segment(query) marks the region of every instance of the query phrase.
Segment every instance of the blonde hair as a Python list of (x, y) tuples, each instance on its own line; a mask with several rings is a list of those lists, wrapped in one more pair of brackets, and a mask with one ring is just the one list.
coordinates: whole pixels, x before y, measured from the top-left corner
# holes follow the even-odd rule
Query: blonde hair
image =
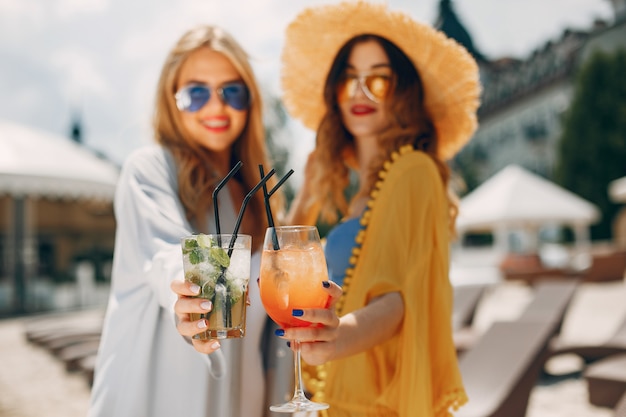
[(374, 40), (382, 46), (388, 57), (394, 73), (391, 95), (391, 100), (387, 100), (388, 112), (392, 116), (391, 125), (380, 137), (378, 143), (381, 151), (379, 156), (368, 169), (368, 184), (361, 187), (361, 192), (369, 194), (374, 188), (378, 173), (394, 151), (398, 150), (401, 146), (408, 144), (430, 156), (436, 164), (448, 197), (450, 230), (454, 237), (455, 221), (458, 211), (458, 199), (448, 185), (451, 173), (447, 164), (438, 157), (438, 145), (437, 132), (423, 103), (423, 89), (419, 75), (415, 67), (402, 51), (390, 41), (376, 35), (360, 35), (352, 39), (339, 50), (329, 72), (324, 88), (324, 99), (327, 110), (318, 129), (316, 149), (317, 156), (314, 160), (313, 200), (321, 202), (321, 220), (330, 223), (337, 222), (338, 216), (347, 214), (348, 206), (345, 191), (349, 183), (350, 163), (354, 158), (355, 148), (354, 139), (343, 125), (337, 102), (337, 86), (346, 67), (350, 51), (358, 43)]
[[(269, 166), (262, 115), (262, 98), (247, 54), (234, 38), (221, 28), (213, 26), (199, 26), (185, 33), (170, 51), (163, 66), (158, 83), (153, 124), (156, 141), (171, 151), (176, 161), (178, 172), (178, 193), (189, 221), (202, 232), (206, 227), (206, 212), (212, 208), (211, 195), (220, 179), (213, 168), (214, 155), (208, 150), (202, 147), (184, 133), (181, 118), (175, 102), (174, 94), (182, 65), (192, 53), (202, 48), (208, 48), (224, 55), (236, 68), (250, 92), (251, 99), (246, 126), (233, 145), (231, 168), (239, 159), (244, 163), (237, 175), (247, 192), (260, 180), (258, 165), (262, 163), (267, 174)], [(254, 230), (245, 232), (252, 234), (255, 246), (263, 241), (263, 236), (268, 223), (264, 213), (262, 192), (258, 191), (251, 200), (245, 212), (253, 212), (257, 221), (251, 223)], [(279, 216), (282, 210), (283, 195), (274, 195), (271, 202), (275, 213)], [(276, 180), (273, 176), (267, 183), (269, 188), (276, 184)]]

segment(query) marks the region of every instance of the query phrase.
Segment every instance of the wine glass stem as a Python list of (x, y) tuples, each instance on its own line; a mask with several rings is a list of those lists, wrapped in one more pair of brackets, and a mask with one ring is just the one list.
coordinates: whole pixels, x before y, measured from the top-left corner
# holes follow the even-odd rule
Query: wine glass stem
[(304, 393), (302, 378), (301, 365), (301, 342), (297, 340), (294, 340), (294, 365), (295, 383), (294, 396), (292, 401), (308, 401)]

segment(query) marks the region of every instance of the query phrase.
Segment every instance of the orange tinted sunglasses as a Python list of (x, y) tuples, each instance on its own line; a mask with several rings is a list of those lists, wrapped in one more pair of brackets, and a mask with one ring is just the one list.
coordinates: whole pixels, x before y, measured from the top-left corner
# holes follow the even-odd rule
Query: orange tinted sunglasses
[(367, 98), (374, 102), (378, 103), (386, 98), (390, 88), (392, 77), (388, 75), (378, 74), (363, 74), (359, 75), (353, 74), (346, 74), (338, 86), (337, 92), (338, 102), (344, 102), (355, 96), (357, 91), (360, 87)]

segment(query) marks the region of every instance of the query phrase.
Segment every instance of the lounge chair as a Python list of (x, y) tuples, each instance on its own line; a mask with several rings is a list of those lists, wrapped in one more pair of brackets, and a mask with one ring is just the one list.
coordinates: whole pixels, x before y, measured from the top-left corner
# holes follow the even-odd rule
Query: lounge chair
[[(559, 332), (568, 306), (578, 286), (578, 280), (574, 279), (563, 280), (559, 279), (543, 278), (534, 282), (533, 291), (533, 298), (523, 311), (518, 320), (532, 321), (535, 320), (547, 320), (554, 321), (556, 325), (555, 330), (555, 334)], [(473, 346), (480, 336), (469, 327), (465, 327), (454, 330), (454, 339), (457, 352), (460, 356)]]
[(584, 274), (584, 281), (591, 282), (620, 281), (623, 280), (626, 272), (626, 250), (614, 248), (610, 247), (601, 247), (595, 248), (592, 252), (592, 263), (590, 267)]
[(624, 392), (615, 409), (614, 416), (615, 417), (626, 417), (626, 392)]
[(93, 385), (95, 364), (96, 364), (97, 355), (95, 353), (81, 358), (78, 364), (80, 371), (84, 374), (88, 384), (90, 387)]
[(100, 340), (101, 332), (99, 331), (91, 333), (93, 332), (85, 331), (87, 332), (79, 332), (75, 334), (67, 335), (49, 340), (44, 343), (40, 345), (48, 350), (54, 355), (58, 355), (59, 352), (69, 347), (74, 345), (83, 343), (87, 341)]
[(545, 356), (549, 339), (554, 331), (554, 323), (547, 321), (513, 321), (509, 322), (495, 322), (480, 338), (475, 345), (460, 358), (459, 364), (465, 387), (470, 401), (456, 413), (454, 417), (525, 417), (529, 395), (535, 384)]
[(483, 284), (472, 284), (470, 285), (460, 285), (454, 287), (454, 296), (452, 326), (454, 331), (467, 326), (471, 325), (475, 312), (481, 298), (487, 286)]
[(100, 342), (99, 338), (97, 339), (92, 339), (70, 345), (62, 349), (57, 353), (57, 357), (64, 362), (66, 370), (69, 372), (78, 371), (82, 370), (80, 364), (81, 360), (86, 357), (97, 354)]
[(453, 334), (457, 355), (461, 355), (475, 343), (477, 335), (472, 326), (476, 310), (483, 295), (488, 285), (484, 284), (472, 284), (470, 285), (462, 285), (454, 287), (454, 295), (452, 325)]
[(45, 347), (49, 344), (55, 344), (59, 341), (66, 338), (70, 340), (77, 337), (98, 335), (101, 333), (102, 325), (101, 323), (78, 324), (59, 322), (55, 323), (48, 323), (39, 327), (30, 327), (25, 331), (26, 339), (30, 342)]
[(601, 407), (615, 408), (620, 400), (626, 392), (626, 354), (619, 354), (607, 357), (587, 366), (584, 372), (584, 377), (587, 381), (589, 397), (589, 402), (594, 405)]
[(568, 305), (577, 287), (577, 282), (564, 280), (546, 281), (536, 283), (533, 300), (529, 303), (517, 320), (495, 322), (459, 360), (459, 364), (468, 396), (470, 401), (456, 413), (455, 417), (525, 417), (530, 393), (536, 384), (547, 355), (550, 340), (559, 330)]
[(609, 339), (602, 343), (584, 345), (586, 344), (570, 343), (564, 342), (556, 336), (550, 343), (550, 357), (554, 357), (565, 354), (574, 354), (582, 358), (584, 362), (588, 364), (598, 360), (615, 354), (626, 353), (626, 315), (613, 335)]
[(526, 321), (541, 320), (550, 320), (554, 321), (556, 325), (555, 332), (560, 332), (561, 328), (568, 306), (578, 287), (578, 280), (574, 279), (563, 280), (561, 279), (549, 279), (545, 278), (538, 281), (534, 284), (533, 297), (531, 301), (526, 307), (518, 320)]
[[(45, 317), (29, 321), (25, 327), (25, 336), (28, 341), (45, 349), (64, 363), (66, 370), (70, 372), (77, 371), (83, 372), (90, 386), (93, 380), (93, 368), (101, 334), (103, 320), (101, 312), (90, 313), (85, 316), (82, 311), (81, 312), (67, 313), (52, 314)], [(93, 361), (86, 360), (93, 355)]]

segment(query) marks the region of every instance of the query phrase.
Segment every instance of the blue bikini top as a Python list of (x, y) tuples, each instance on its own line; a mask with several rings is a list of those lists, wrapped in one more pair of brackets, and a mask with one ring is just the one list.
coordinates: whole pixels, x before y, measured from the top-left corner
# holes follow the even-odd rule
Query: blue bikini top
[(355, 240), (358, 233), (361, 228), (360, 218), (352, 218), (340, 223), (331, 230), (326, 238), (325, 251), (325, 255), (328, 267), (329, 279), (341, 286), (343, 283), (346, 269), (350, 266), (350, 258), (352, 254), (352, 248), (356, 245)]

